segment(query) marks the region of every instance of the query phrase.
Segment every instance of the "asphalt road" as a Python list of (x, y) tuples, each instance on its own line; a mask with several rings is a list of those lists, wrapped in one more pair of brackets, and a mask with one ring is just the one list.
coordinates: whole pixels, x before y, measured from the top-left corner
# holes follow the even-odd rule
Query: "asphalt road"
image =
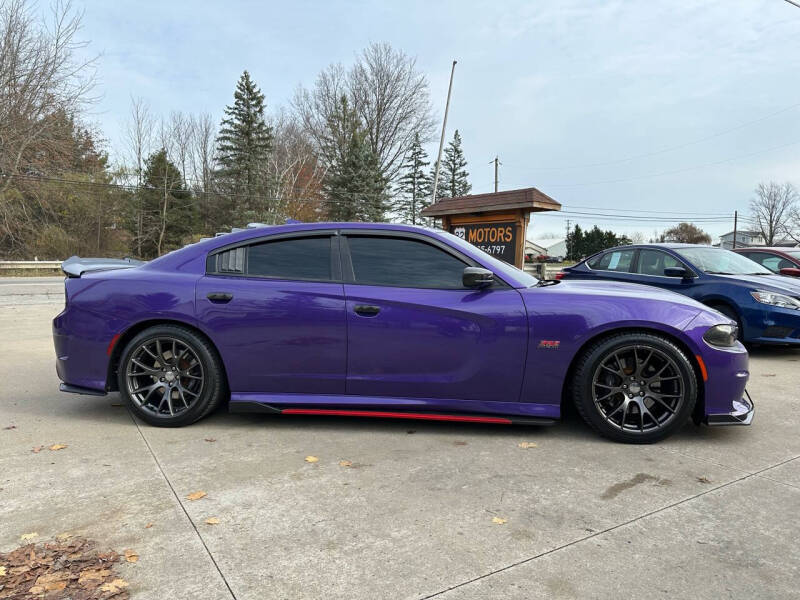
[[(136, 550), (140, 561), (119, 567), (134, 599), (437, 598), (444, 600), (498, 598), (797, 598), (800, 588), (800, 393), (798, 382), (800, 350), (759, 350), (754, 353), (750, 389), (758, 408), (752, 428), (696, 428), (690, 425), (665, 443), (642, 447), (619, 445), (598, 438), (573, 416), (551, 428), (315, 418), (229, 415), (222, 410), (192, 427), (162, 430), (134, 421), (115, 395), (101, 398), (58, 393), (49, 321), (60, 309), (60, 281), (0, 282), (0, 528), (0, 552), (18, 547), (22, 534), (37, 532), (41, 542), (67, 532), (96, 540), (104, 547)], [(66, 444), (63, 450), (32, 453), (33, 446)], [(195, 502), (185, 497), (200, 489), (208, 495)], [(205, 524), (208, 517), (219, 518), (219, 525)]]

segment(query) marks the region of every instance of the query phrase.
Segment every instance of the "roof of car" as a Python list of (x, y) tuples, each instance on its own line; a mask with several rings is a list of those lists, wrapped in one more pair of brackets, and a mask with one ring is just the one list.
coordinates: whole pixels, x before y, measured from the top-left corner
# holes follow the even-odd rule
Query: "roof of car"
[(771, 247), (758, 246), (754, 247), (739, 247), (734, 250), (737, 251), (767, 251), (781, 253), (785, 253), (791, 250), (800, 250), (800, 248), (794, 247)]

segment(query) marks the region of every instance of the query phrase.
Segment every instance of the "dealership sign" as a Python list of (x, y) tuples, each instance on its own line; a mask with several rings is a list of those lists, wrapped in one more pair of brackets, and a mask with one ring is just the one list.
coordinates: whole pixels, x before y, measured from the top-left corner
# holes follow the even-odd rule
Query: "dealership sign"
[(517, 222), (490, 223), (458, 224), (451, 225), (450, 232), (455, 235), (474, 245), (492, 256), (513, 265), (516, 263), (517, 232)]

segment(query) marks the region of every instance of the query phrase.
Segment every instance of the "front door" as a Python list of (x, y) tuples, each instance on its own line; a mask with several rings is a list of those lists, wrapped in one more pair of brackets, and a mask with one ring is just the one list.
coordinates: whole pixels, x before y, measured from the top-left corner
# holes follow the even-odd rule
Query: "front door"
[(350, 234), (343, 241), (343, 262), (348, 330), (347, 393), (365, 396), (450, 399), (514, 402), (519, 400), (527, 345), (527, 314), (519, 292), (501, 282), (482, 290), (465, 289), (462, 283), (463, 269), (472, 264), (455, 250), (427, 241), (421, 236)]

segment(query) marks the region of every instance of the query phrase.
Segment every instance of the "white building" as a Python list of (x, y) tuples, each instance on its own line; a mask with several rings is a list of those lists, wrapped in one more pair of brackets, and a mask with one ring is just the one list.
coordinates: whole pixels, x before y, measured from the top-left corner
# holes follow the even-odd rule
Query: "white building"
[[(746, 230), (736, 231), (736, 248), (744, 247), (765, 246), (766, 244), (765, 239), (759, 231)], [(718, 246), (725, 249), (733, 249), (734, 232), (732, 231), (720, 236), (720, 240)], [(797, 241), (787, 237), (783, 237), (775, 240), (772, 245), (779, 247), (793, 247), (797, 246)]]
[[(561, 257), (562, 259), (567, 256), (566, 239), (543, 239), (545, 240), (526, 241), (526, 254), (543, 255), (550, 257)], [(533, 251), (535, 248), (535, 252), (529, 252), (529, 246)]]

